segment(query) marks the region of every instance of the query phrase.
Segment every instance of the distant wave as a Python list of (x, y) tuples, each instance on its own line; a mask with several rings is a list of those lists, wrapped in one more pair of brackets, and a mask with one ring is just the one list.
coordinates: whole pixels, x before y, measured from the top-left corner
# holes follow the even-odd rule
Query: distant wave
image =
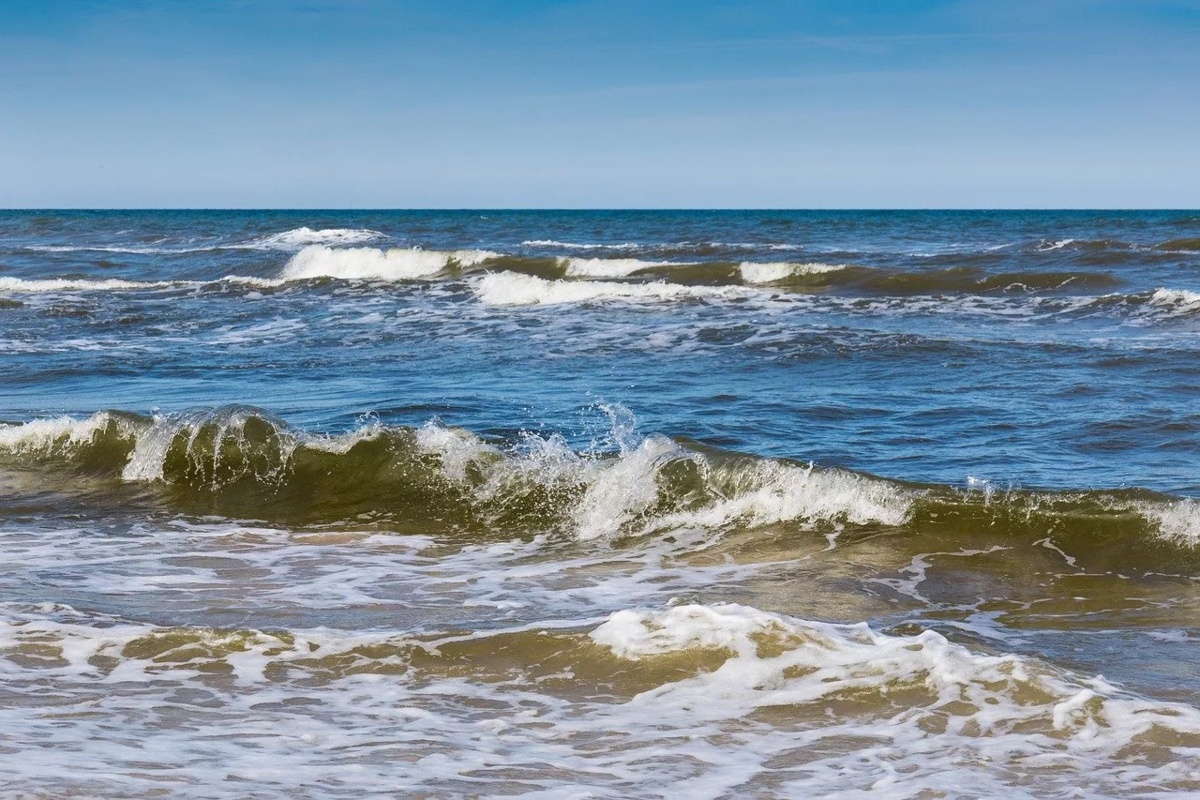
[(548, 280), (534, 276), (508, 272), (493, 272), (482, 277), (473, 287), (479, 300), (487, 306), (505, 306), (550, 305), (569, 303), (582, 303), (606, 300), (643, 301), (678, 300), (737, 296), (739, 287), (696, 286), (661, 282), (637, 283), (629, 282)]
[(962, 313), (1036, 318), (1065, 313), (1108, 313), (1144, 325), (1194, 318), (1200, 313), (1200, 292), (1168, 287), (1125, 293), (1110, 291), (1124, 283), (1116, 274), (1105, 271), (990, 272), (980, 267), (901, 270), (842, 263), (790, 261), (656, 261), (633, 258), (599, 258), (568, 256), (529, 257), (478, 249), (430, 250), (415, 248), (332, 247), (311, 243), (292, 255), (281, 269), (269, 276), (231, 275), (209, 280), (185, 279), (139, 281), (117, 278), (57, 277), (42, 278), (0, 277), (0, 295), (86, 292), (164, 291), (223, 285), (238, 285), (266, 288), (321, 279), (374, 283), (440, 279), (465, 284), (482, 304), (495, 307), (616, 302), (675, 302), (710, 299), (818, 303), (850, 313)]
[(1157, 245), (1157, 249), (1168, 251), (1194, 253), (1200, 252), (1200, 238), (1181, 238), (1166, 241)]
[(237, 284), (250, 286), (269, 287), (281, 285), (283, 280), (248, 276), (229, 275), (216, 280), (203, 281), (191, 280), (149, 281), (133, 281), (118, 279), (101, 279), (97, 280), (62, 278), (38, 279), (25, 279), (10, 277), (0, 277), (0, 293), (27, 294), (79, 291), (93, 292), (162, 290), (204, 287), (222, 284)]
[(612, 249), (617, 250), (638, 249), (645, 246), (637, 243), (620, 243), (614, 244), (592, 243), (575, 243), (546, 239), (522, 241), (522, 246), (542, 248), (577, 249), (587, 250), (600, 249)]
[(1190, 316), (1200, 312), (1200, 293), (1189, 291), (1164, 288), (1159, 288), (1150, 295), (1149, 300), (1150, 304), (1166, 311), (1173, 316)]
[(339, 228), (315, 230), (305, 227), (265, 236), (228, 247), (239, 249), (288, 250), (298, 250), (311, 245), (342, 246), (365, 243), (387, 237), (386, 234), (368, 229), (347, 229)]
[(655, 255), (663, 257), (704, 257), (719, 256), (723, 254), (742, 254), (761, 250), (782, 251), (803, 249), (801, 245), (775, 242), (771, 243), (703, 241), (653, 242), (587, 243), (570, 242), (548, 239), (532, 239), (521, 242), (523, 247), (568, 250), (593, 250), (638, 251), (644, 254)]
[(101, 252), (143, 255), (166, 255), (231, 250), (293, 251), (315, 244), (342, 246), (365, 243), (387, 237), (383, 233), (367, 229), (345, 229), (339, 228), (315, 230), (305, 227), (295, 229), (234, 243), (212, 243), (201, 245), (182, 243), (174, 245), (163, 242), (150, 245), (118, 244), (32, 245), (26, 245), (23, 249), (34, 252), (66, 253), (73, 252)]
[(626, 277), (635, 273), (656, 267), (672, 266), (667, 262), (653, 262), (636, 259), (571, 258), (559, 259), (565, 267), (565, 274), (569, 277), (582, 277), (617, 278)]
[(811, 275), (831, 272), (846, 269), (848, 265), (837, 265), (821, 263), (802, 263), (780, 262), (765, 263), (751, 262), (744, 262), (739, 265), (739, 271), (743, 280), (750, 284), (765, 284), (779, 282), (798, 275)]
[(484, 250), (439, 251), (410, 248), (396, 248), (385, 250), (370, 248), (335, 249), (322, 245), (309, 245), (292, 257), (279, 276), (283, 280), (299, 280), (322, 277), (352, 280), (409, 280), (434, 276), (452, 266), (472, 266), (497, 257), (496, 253)]

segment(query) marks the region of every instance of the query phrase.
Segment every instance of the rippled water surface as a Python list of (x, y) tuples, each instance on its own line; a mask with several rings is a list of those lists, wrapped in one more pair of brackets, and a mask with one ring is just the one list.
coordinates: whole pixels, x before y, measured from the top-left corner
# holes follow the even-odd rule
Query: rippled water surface
[(226, 797), (499, 796), (584, 797), (898, 796), (1115, 797), (1200, 792), (1200, 550), (1200, 212), (0, 212), (0, 648), (0, 786), (6, 794)]

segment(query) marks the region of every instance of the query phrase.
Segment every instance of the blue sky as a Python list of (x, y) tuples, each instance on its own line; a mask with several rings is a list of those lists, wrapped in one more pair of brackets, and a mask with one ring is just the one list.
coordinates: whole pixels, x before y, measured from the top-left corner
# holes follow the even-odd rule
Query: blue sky
[(1054, 0), (669, 2), (665, 1), (407, 0), (0, 0), (0, 207), (1200, 207), (1200, 0)]

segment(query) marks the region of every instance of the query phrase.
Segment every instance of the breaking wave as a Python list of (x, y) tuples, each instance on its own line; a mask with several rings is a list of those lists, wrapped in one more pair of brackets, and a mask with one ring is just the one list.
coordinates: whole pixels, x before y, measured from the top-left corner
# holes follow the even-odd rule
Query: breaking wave
[[(1200, 745), (1200, 711), (1187, 704), (1141, 697), (1098, 677), (1087, 677), (1026, 656), (976, 652), (933, 631), (889, 635), (866, 625), (812, 621), (731, 603), (690, 603), (619, 610), (597, 623), (555, 620), (476, 631), (346, 631), (330, 628), (279, 630), (156, 625), (49, 604), (6, 604), (0, 611), (0, 647), (10, 660), (5, 689), (19, 701), (0, 710), (15, 745), (62, 735), (61, 714), (30, 714), (22, 707), (54, 683), (56, 708), (71, 713), (71, 733), (106, 743), (105, 760), (86, 759), (67, 768), (72, 748), (30, 748), (13, 778), (32, 788), (72, 771), (95, 787), (116, 788), (155, 767), (188, 765), (199, 779), (229, 780), (286, 794), (305, 794), (351, 752), (403, 752), (405, 757), (356, 763), (353, 780), (395, 781), (439, 795), (469, 782), (473, 791), (500, 792), (514, 772), (550, 796), (587, 789), (598, 796), (678, 794), (711, 798), (735, 795), (820, 796), (844, 794), (847, 781), (894, 796), (1124, 796), (1200, 786), (1193, 762)], [(190, 738), (162, 725), (158, 717), (185, 709)], [(137, 732), (168, 736), (169, 747), (146, 748)], [(466, 742), (488, 760), (450, 760)], [(137, 693), (97, 692), (113, 684), (139, 686)], [(213, 760), (222, 768), (198, 770)], [(618, 735), (620, 747), (603, 746)]]
[(1176, 316), (1193, 314), (1200, 311), (1200, 293), (1184, 290), (1179, 290), (1164, 288), (1159, 288), (1150, 295), (1149, 303), (1167, 311)]
[(510, 443), (490, 443), (466, 431), (432, 424), (415, 429), (369, 424), (341, 436), (322, 436), (295, 430), (268, 413), (245, 407), (227, 407), (174, 416), (149, 417), (106, 411), (84, 419), (62, 417), (0, 427), (0, 465), (19, 468), (72, 467), (75, 471), (157, 484), (176, 491), (176, 499), (232, 510), (254, 508), (257, 514), (299, 512), (314, 518), (347, 519), (361, 513), (380, 512), (403, 518), (448, 521), (467, 527), (503, 525), (565, 531), (580, 539), (612, 538), (685, 528), (723, 529), (735, 525), (757, 526), (788, 522), (900, 525), (913, 504), (909, 492), (895, 484), (845, 471), (731, 454), (703, 454), (659, 435), (625, 442), (610, 452), (575, 452), (561, 437), (527, 434)]
[(651, 262), (633, 259), (571, 258), (560, 259), (565, 268), (565, 272), (567, 277), (602, 278), (621, 278), (656, 267), (666, 266), (666, 262)]
[(314, 230), (307, 226), (261, 237), (229, 247), (236, 249), (287, 250), (297, 250), (311, 245), (342, 246), (361, 244), (387, 237), (384, 233), (367, 229), (350, 229), (338, 228)]
[(581, 303), (615, 300), (636, 302), (641, 301), (684, 300), (740, 296), (739, 287), (718, 287), (689, 285), (657, 281), (640, 283), (630, 282), (549, 280), (535, 276), (509, 272), (493, 272), (484, 276), (474, 284), (475, 294), (482, 303), (491, 306), (518, 306)]
[(507, 441), (487, 440), (468, 431), (432, 423), (417, 428), (369, 423), (341, 435), (308, 434), (257, 408), (235, 406), (152, 417), (109, 410), (84, 419), (61, 417), (0, 426), (0, 468), (40, 471), (50, 479), (89, 475), (160, 487), (170, 502), (215, 513), (307, 522), (350, 520), (366, 513), (400, 521), (470, 530), (562, 532), (579, 539), (612, 539), (673, 531), (722, 533), (785, 526), (788, 530), (831, 531), (841, 526), (940, 531), (952, 539), (961, 532), (989, 529), (1020, 535), (1052, 533), (1062, 541), (1135, 543), (1144, 536), (1190, 548), (1200, 542), (1200, 502), (1137, 490), (1066, 492), (1011, 491), (1000, 494), (987, 487), (918, 486), (848, 471), (693, 446), (658, 435), (636, 438), (624, 411), (610, 410), (615, 426), (608, 449), (576, 451), (561, 436), (526, 433)]
[(498, 254), (483, 250), (436, 251), (413, 248), (396, 248), (385, 250), (370, 248), (335, 249), (324, 245), (309, 245), (292, 257), (279, 276), (283, 280), (300, 280), (324, 277), (347, 280), (369, 280), (398, 281), (432, 277), (452, 267), (468, 267), (496, 258)]
[(800, 275), (813, 275), (833, 272), (846, 269), (848, 265), (834, 265), (822, 263), (802, 263), (780, 262), (763, 263), (755, 262), (744, 262), (739, 265), (740, 275), (745, 282), (751, 284), (761, 284), (776, 283)]

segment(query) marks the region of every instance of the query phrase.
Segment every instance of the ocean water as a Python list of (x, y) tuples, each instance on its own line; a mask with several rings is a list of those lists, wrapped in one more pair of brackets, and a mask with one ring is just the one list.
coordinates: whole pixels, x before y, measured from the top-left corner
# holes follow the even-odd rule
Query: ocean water
[(889, 796), (1128, 797), (1200, 791), (1200, 212), (28, 212), (0, 212), (0, 791), (8, 796), (201, 797), (527, 796), (549, 798)]

